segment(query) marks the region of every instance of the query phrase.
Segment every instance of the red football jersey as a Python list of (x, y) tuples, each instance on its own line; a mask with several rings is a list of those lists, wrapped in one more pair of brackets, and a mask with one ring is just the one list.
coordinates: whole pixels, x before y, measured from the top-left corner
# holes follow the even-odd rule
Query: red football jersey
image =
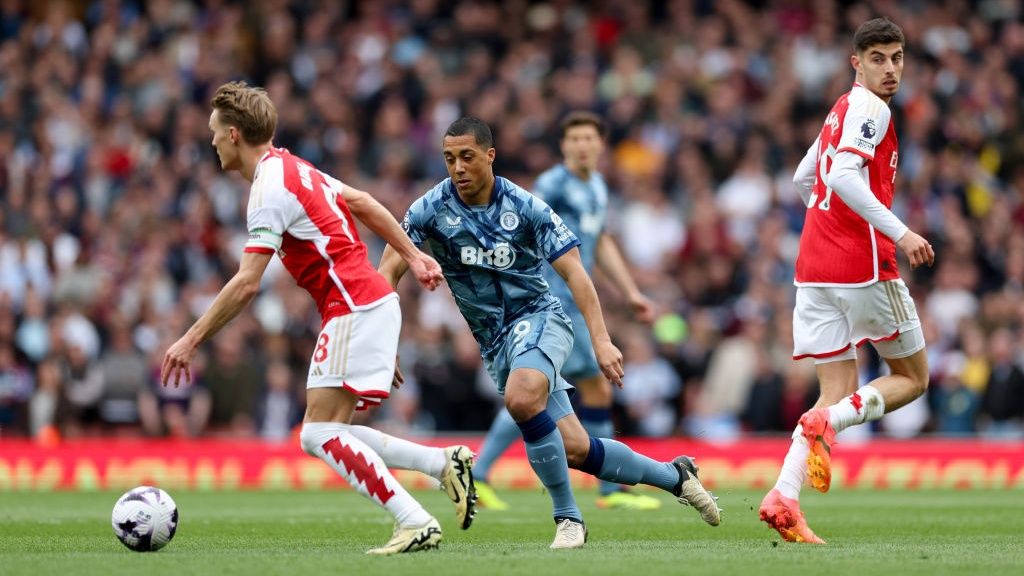
[(300, 286), (309, 292), (316, 302), (323, 322), (356, 310), (372, 308), (388, 298), (397, 296), (387, 281), (369, 262), (365, 244), (360, 240), (355, 223), (342, 196), (343, 183), (319, 171), (307, 162), (283, 149), (273, 148), (258, 163), (248, 202), (247, 219), (249, 238), (245, 247), (245, 252), (278, 253), (285, 267)]
[(866, 286), (882, 280), (899, 278), (894, 241), (877, 230), (849, 207), (825, 184), (835, 153), (846, 151), (861, 155), (865, 160), (862, 174), (871, 191), (885, 207), (891, 210), (898, 157), (898, 144), (889, 108), (885, 102), (861, 85), (856, 83), (851, 91), (839, 98), (828, 115), (819, 136), (816, 176), (800, 240), (795, 282), (799, 286)]

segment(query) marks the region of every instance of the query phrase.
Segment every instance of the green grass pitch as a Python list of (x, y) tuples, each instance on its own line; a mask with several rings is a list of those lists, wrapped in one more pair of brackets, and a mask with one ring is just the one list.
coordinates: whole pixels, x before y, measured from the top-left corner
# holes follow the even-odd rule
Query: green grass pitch
[(715, 529), (702, 523), (696, 513), (663, 494), (664, 506), (657, 512), (608, 511), (596, 509), (594, 491), (577, 493), (591, 536), (584, 549), (557, 552), (547, 549), (554, 532), (547, 496), (539, 492), (502, 492), (514, 507), (509, 512), (480, 511), (470, 531), (457, 530), (450, 501), (440, 492), (417, 492), (416, 497), (443, 522), (444, 539), (439, 550), (394, 557), (366, 557), (363, 551), (386, 541), (392, 528), (387, 514), (349, 490), (334, 492), (174, 492), (181, 518), (176, 538), (160, 552), (143, 554), (128, 551), (115, 539), (108, 521), (117, 493), (0, 493), (0, 574), (107, 575), (220, 574), (229, 575), (382, 574), (471, 575), (607, 574), (620, 576), (722, 574), (840, 575), (845, 574), (985, 574), (1024, 574), (1024, 494), (1019, 491), (838, 491), (822, 496), (807, 489), (802, 500), (811, 527), (830, 543), (826, 546), (786, 544), (756, 519), (761, 492), (739, 491), (722, 492), (723, 524)]

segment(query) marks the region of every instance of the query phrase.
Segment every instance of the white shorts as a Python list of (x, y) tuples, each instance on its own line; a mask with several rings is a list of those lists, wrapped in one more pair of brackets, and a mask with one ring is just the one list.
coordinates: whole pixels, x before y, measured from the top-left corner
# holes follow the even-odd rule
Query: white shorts
[(891, 359), (909, 357), (925, 347), (922, 329), (914, 303), (904, 282), (900, 279), (881, 281), (866, 287), (797, 287), (796, 300), (793, 319), (794, 359), (813, 357), (819, 363), (855, 358), (856, 347), (870, 341), (882, 357)]
[(360, 399), (356, 409), (364, 409), (371, 405), (376, 405), (389, 396), (394, 374), (401, 322), (401, 310), (398, 298), (391, 298), (378, 306), (333, 318), (327, 322), (320, 333), (312, 356), (307, 382), (307, 388), (331, 387), (343, 387), (355, 393)]

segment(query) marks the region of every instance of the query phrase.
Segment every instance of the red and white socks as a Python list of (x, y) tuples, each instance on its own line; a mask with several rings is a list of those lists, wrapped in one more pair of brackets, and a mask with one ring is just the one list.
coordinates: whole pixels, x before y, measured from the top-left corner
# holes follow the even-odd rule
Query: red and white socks
[(828, 408), (830, 422), (833, 428), (837, 433), (851, 426), (880, 419), (885, 414), (885, 404), (884, 399), (880, 391), (869, 384), (861, 387), (854, 393)]
[(432, 517), (398, 482), (390, 472), (381, 457), (365, 443), (353, 434), (349, 425), (338, 423), (303, 423), (300, 439), (303, 448), (306, 452), (323, 460), (361, 494), (388, 510), (401, 527), (419, 527), (430, 521)]
[(435, 478), (440, 479), (445, 466), (447, 462), (444, 448), (429, 447), (386, 434), (373, 428), (357, 425), (349, 425), (349, 431), (380, 456), (388, 468), (418, 471)]
[[(885, 403), (882, 394), (872, 386), (868, 385), (862, 387), (856, 392), (827, 408), (831, 425), (837, 433), (851, 426), (880, 419), (885, 412)], [(792, 436), (792, 443), (786, 455), (782, 468), (774, 488), (787, 498), (798, 499), (802, 487), (807, 477), (807, 459), (809, 452), (809, 447), (802, 433), (802, 427), (798, 424)]]

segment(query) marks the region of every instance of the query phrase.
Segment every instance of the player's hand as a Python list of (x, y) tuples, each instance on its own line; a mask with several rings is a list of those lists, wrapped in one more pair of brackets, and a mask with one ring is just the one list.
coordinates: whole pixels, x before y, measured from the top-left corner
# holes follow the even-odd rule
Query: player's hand
[(404, 377), (401, 371), (400, 366), (400, 357), (396, 354), (396, 361), (392, 384), (392, 388), (399, 389), (404, 382)]
[(653, 301), (641, 293), (638, 293), (629, 298), (629, 305), (631, 306), (635, 319), (640, 322), (647, 324), (653, 324), (655, 317), (655, 306)]
[(624, 374), (622, 353), (619, 350), (610, 340), (599, 340), (593, 342), (595, 355), (604, 376), (613, 384), (620, 388), (623, 388), (623, 380)]
[(410, 269), (415, 276), (418, 282), (426, 289), (432, 291), (438, 287), (444, 280), (440, 265), (430, 256), (421, 252), (408, 263)]
[(930, 243), (922, 237), (912, 231), (908, 230), (896, 244), (907, 256), (913, 269), (923, 264), (930, 266), (934, 264), (935, 253)]
[(165, 388), (170, 381), (176, 389), (181, 383), (188, 384), (192, 379), (190, 367), (198, 349), (188, 336), (184, 336), (167, 349), (162, 365), (160, 381)]

